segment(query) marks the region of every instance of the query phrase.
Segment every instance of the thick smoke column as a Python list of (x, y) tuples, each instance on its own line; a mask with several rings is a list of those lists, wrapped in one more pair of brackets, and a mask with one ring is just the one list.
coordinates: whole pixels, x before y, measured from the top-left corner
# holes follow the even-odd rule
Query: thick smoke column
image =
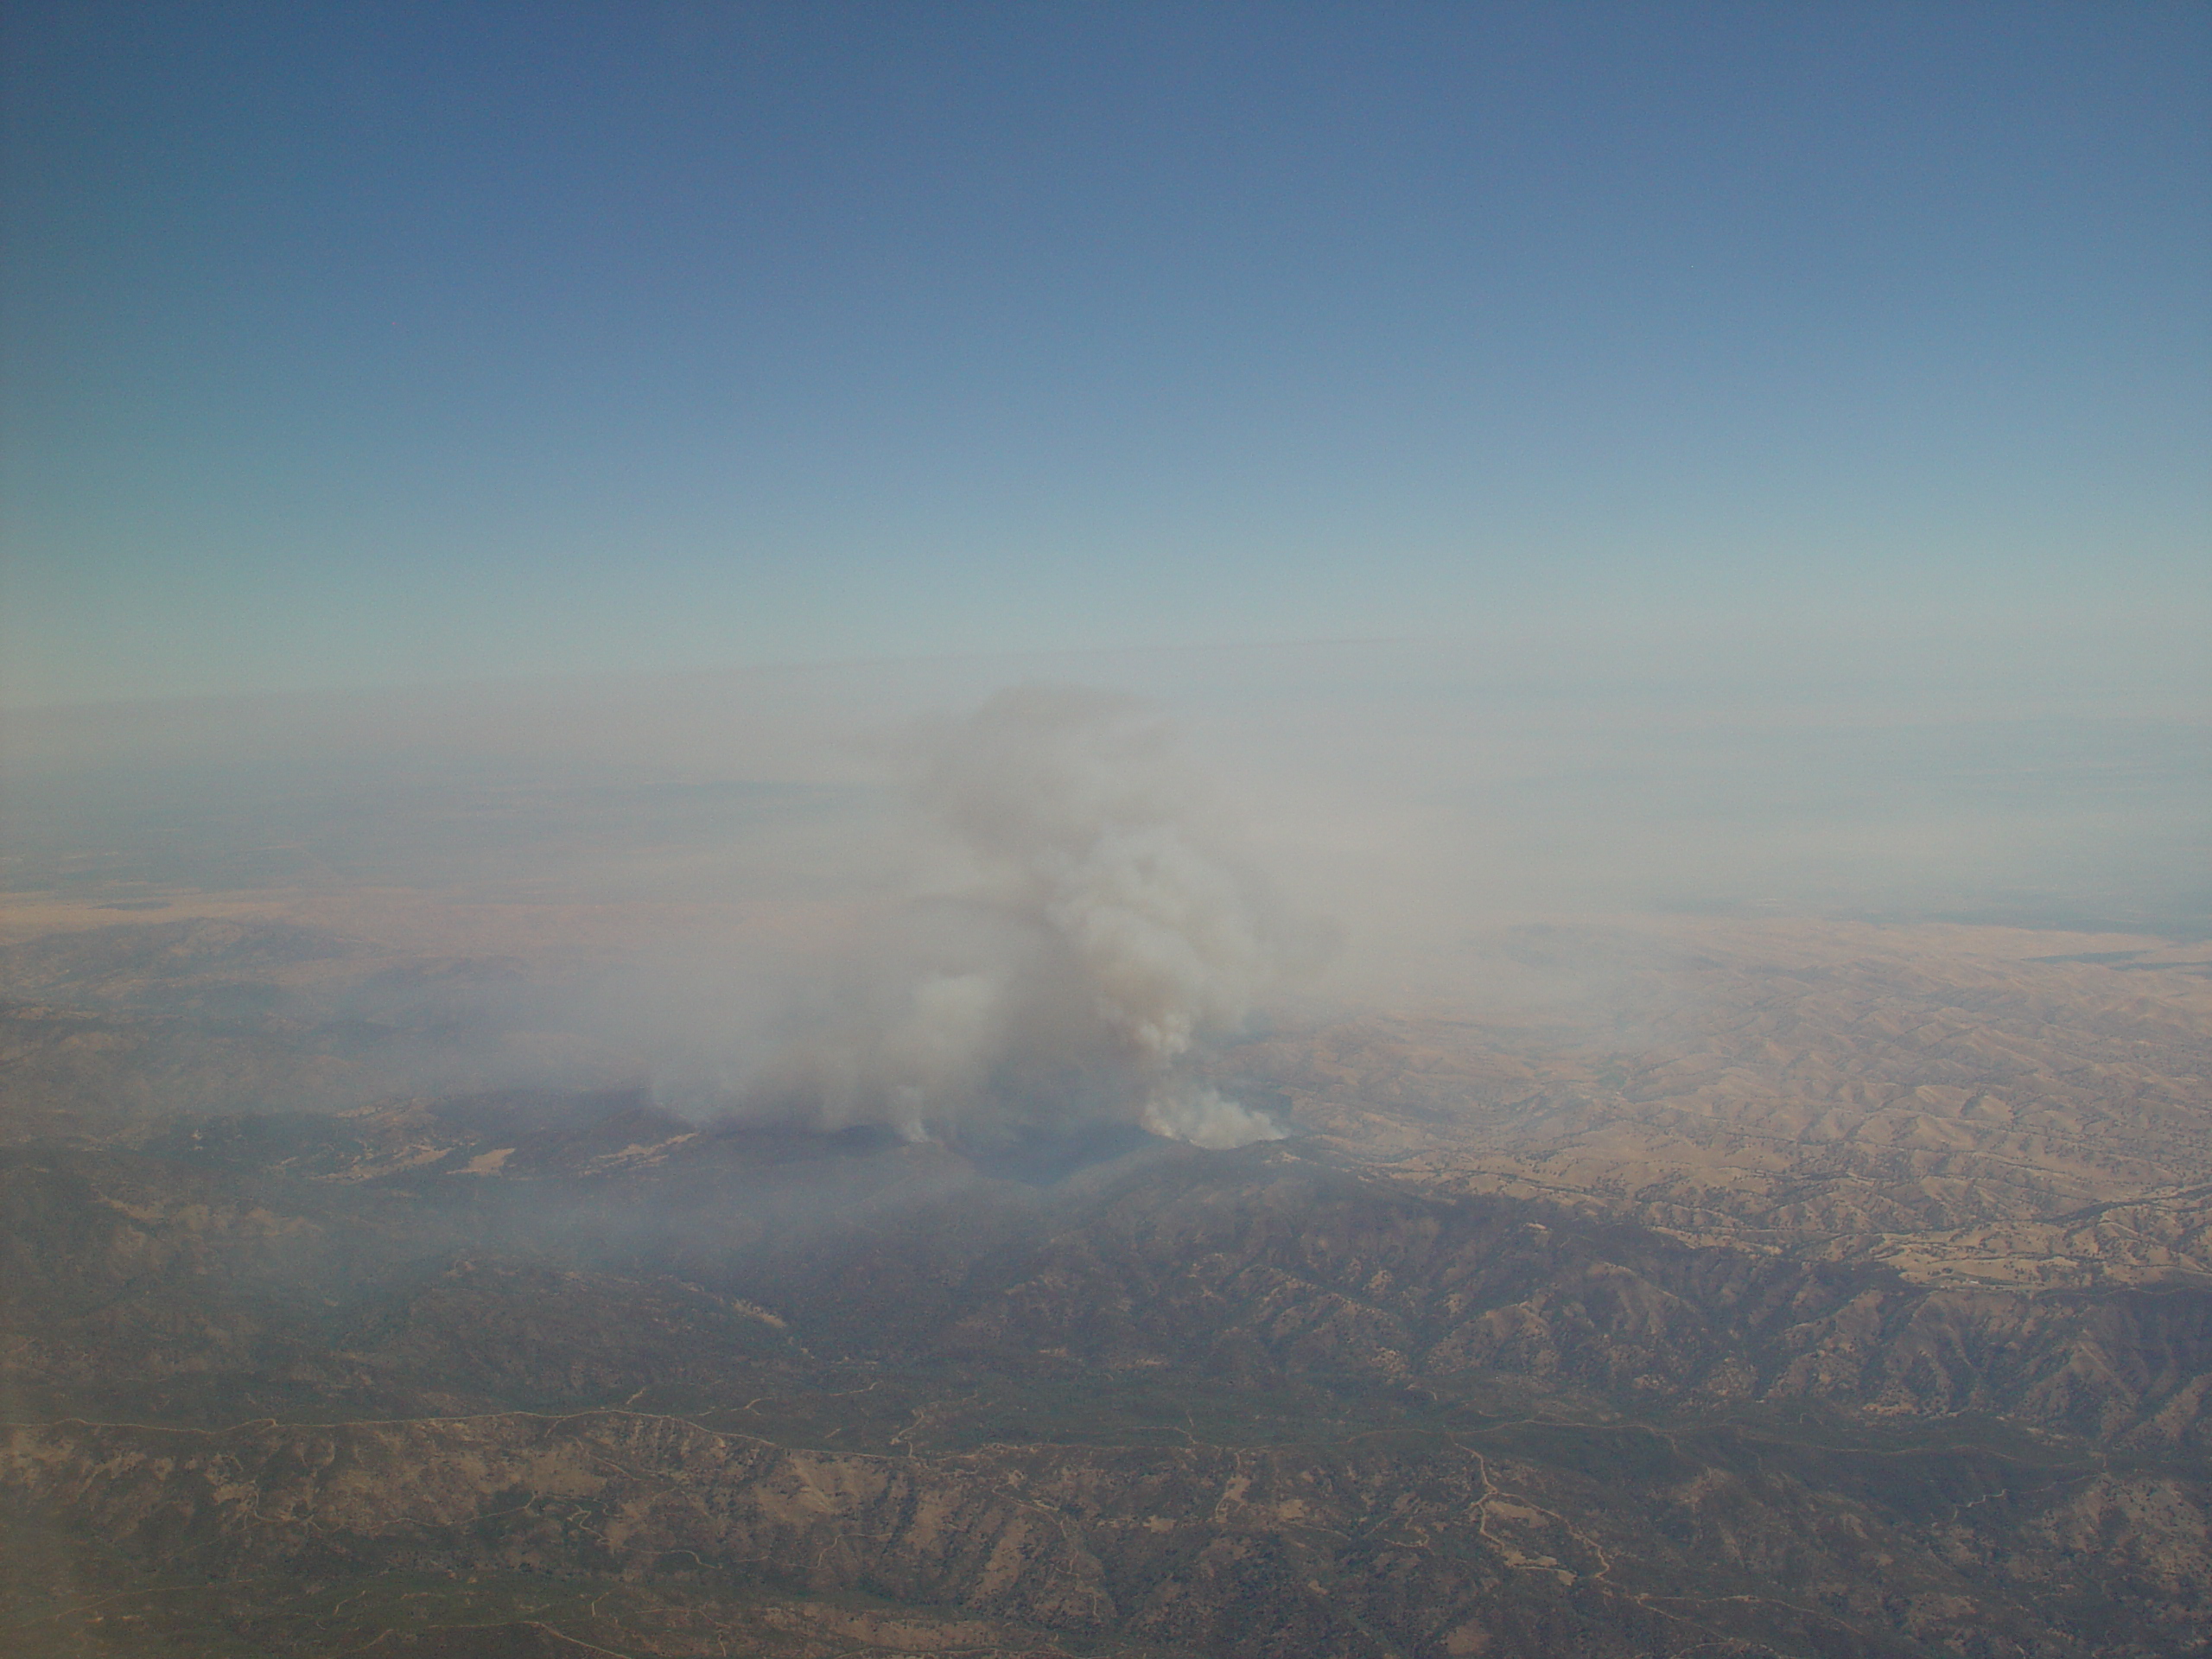
[(1205, 1038), (1234, 1031), (1281, 971), (1285, 937), (1259, 884), (1205, 842), (1192, 780), (1172, 761), (1165, 728), (1129, 701), (1066, 687), (1026, 687), (997, 694), (973, 715), (918, 733), (914, 798), (954, 837), (966, 867), (946, 892), (913, 903), (847, 966), (750, 1091), (753, 1105), (836, 1127), (875, 1122), (912, 1136), (982, 1140), (1108, 1119), (1134, 1122), (1154, 1132), (1219, 1148), (1282, 1135), (1280, 1127), (1197, 1081), (1187, 1063)]

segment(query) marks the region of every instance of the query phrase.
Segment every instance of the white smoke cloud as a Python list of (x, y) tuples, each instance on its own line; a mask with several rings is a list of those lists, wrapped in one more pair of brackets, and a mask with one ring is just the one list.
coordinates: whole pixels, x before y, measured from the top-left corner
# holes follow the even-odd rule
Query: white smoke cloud
[(905, 747), (914, 800), (951, 840), (955, 872), (873, 935), (784, 1021), (784, 1039), (745, 1091), (748, 1107), (836, 1128), (872, 1122), (913, 1138), (988, 1139), (1110, 1119), (1215, 1148), (1281, 1137), (1281, 1127), (1201, 1083), (1191, 1069), (1202, 1044), (1236, 1030), (1300, 953), (1264, 890), (1207, 832), (1202, 792), (1173, 758), (1166, 728), (1134, 701), (1068, 687), (1030, 686), (998, 693), (970, 716), (915, 729)]

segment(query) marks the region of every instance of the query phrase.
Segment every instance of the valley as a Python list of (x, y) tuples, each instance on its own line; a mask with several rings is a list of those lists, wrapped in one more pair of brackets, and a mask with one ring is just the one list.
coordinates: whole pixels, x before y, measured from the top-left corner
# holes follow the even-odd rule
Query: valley
[[(1712, 922), (1527, 931), (1504, 940), (1542, 995), (1286, 1020), (1206, 1054), (1210, 1079), (1295, 1133), (1224, 1153), (1117, 1129), (989, 1147), (677, 1114), (622, 1083), (343, 1098), (430, 1003), (472, 978), (528, 976), (530, 961), (424, 960), (327, 931), (194, 918), (47, 934), (7, 950), (6, 1373), (10, 1649), (39, 1653), (1522, 1655), (2166, 1655), (2212, 1643), (2208, 1098), (2212, 993), (2201, 948), (1996, 929)], [(174, 1081), (96, 1115), (110, 1067), (160, 1041)], [(316, 1075), (334, 1091), (306, 1110), (270, 1098)], [(442, 1035), (479, 1057), (516, 1037)]]

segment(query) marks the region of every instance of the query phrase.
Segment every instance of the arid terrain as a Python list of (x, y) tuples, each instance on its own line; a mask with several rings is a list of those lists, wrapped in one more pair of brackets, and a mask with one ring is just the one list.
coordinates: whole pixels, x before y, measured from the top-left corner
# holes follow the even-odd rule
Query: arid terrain
[(984, 1147), (681, 1115), (657, 1103), (630, 1057), (551, 1027), (531, 995), (618, 956), (637, 917), (516, 905), (429, 912), (364, 898), (109, 908), (13, 901), (1, 918), (8, 1587), (0, 1646), (22, 1655), (828, 1655), (2166, 1656), (2212, 1649), (2212, 952), (2156, 938), (1989, 927), (1690, 918), (1502, 930), (1415, 1006), (1293, 1012), (1204, 1057), (1214, 1086), (1292, 1128), (1287, 1139), (1212, 1152), (1112, 1125)]
[(2196, 0), (0, 0), (0, 1659), (2212, 1659), (2212, 13)]

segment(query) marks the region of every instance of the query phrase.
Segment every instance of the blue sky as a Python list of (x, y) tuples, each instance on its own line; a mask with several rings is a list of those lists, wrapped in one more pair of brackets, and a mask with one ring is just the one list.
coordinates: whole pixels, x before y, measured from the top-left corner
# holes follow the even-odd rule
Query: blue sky
[(4, 693), (18, 704), (963, 652), (1490, 633), (1537, 621), (1992, 632), (2210, 626), (2212, 10), (2199, 5), (580, 4), (17, 4), (8, 22)]

